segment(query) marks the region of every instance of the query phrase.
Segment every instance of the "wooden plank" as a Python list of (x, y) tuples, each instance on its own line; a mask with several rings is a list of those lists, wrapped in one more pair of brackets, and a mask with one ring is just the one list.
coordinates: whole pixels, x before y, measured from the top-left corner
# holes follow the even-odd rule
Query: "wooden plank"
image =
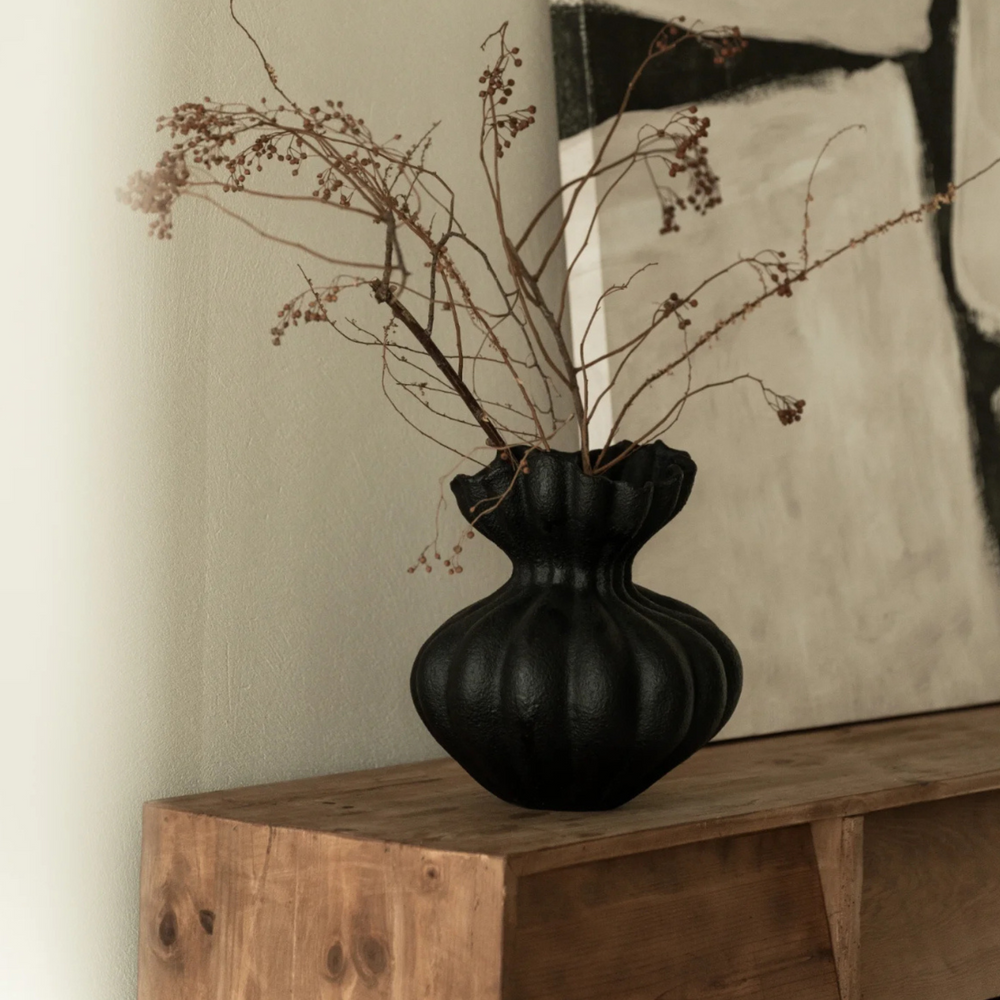
[(861, 974), (864, 1000), (898, 1000), (903, 997), (925, 1000), (982, 1000), (1000, 995), (1000, 793), (992, 793), (917, 805), (866, 816), (865, 827)]
[(168, 802), (173, 809), (283, 827), (329, 832), (362, 840), (398, 842), (508, 859), (520, 874), (633, 852), (642, 852), (708, 839), (1000, 789), (1000, 705), (970, 709), (713, 745), (703, 750), (634, 801), (611, 813), (577, 814), (533, 812), (504, 804), (479, 787), (453, 761), (445, 760), (185, 797)]
[(590, 863), (523, 877), (518, 884), (516, 929), (512, 947), (508, 949), (505, 996), (514, 1000), (814, 1000), (838, 1000), (839, 995), (822, 894), (807, 825)]
[(215, 844), (217, 825), (212, 818), (182, 813), (169, 813), (147, 804), (143, 814), (142, 866), (140, 880), (139, 1000), (159, 1000), (176, 997), (180, 1000), (217, 1000), (210, 986), (217, 947), (215, 932), (216, 915)]
[[(196, 816), (157, 806), (147, 810), (140, 952), (140, 1000), (409, 1000), (422, 999), (500, 1000), (505, 869), (501, 860), (347, 839), (328, 834)], [(165, 941), (162, 927), (165, 913), (172, 913)]]
[(821, 881), (840, 991), (840, 1000), (861, 1000), (860, 959), (861, 937), (861, 909), (863, 874), (863, 817), (843, 817), (811, 823), (812, 838)]

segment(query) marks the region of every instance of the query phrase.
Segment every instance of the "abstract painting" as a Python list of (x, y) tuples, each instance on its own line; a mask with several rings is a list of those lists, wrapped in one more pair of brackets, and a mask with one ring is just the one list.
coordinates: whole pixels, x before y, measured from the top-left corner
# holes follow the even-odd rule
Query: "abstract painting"
[[(1000, 169), (964, 188), (955, 204), (917, 224), (899, 226), (818, 270), (786, 300), (772, 301), (721, 335), (698, 359), (693, 385), (753, 373), (778, 391), (807, 400), (802, 421), (783, 427), (764, 404), (757, 384), (741, 380), (690, 399), (666, 443), (690, 451), (700, 468), (692, 499), (681, 516), (645, 547), (635, 566), (638, 582), (702, 608), (730, 635), (745, 657), (744, 697), (723, 738), (1000, 701)], [(738, 25), (748, 43), (744, 53), (723, 66), (693, 43), (655, 62), (633, 93), (607, 155), (625, 151), (642, 125), (689, 104), (712, 121), (708, 144), (724, 202), (706, 215), (679, 212), (680, 231), (660, 235), (661, 205), (649, 178), (637, 170), (610, 188), (606, 174), (580, 193), (581, 217), (607, 197), (588, 241), (578, 222), (568, 227), (569, 303), (575, 342), (589, 324), (587, 359), (621, 348), (657, 304), (736, 259), (769, 248), (796, 253), (805, 235), (806, 188), (812, 178), (808, 238), (818, 254), (925, 200), (1000, 156), (1000, 4), (993, 0), (841, 0), (698, 0), (686, 11), (677, 0), (629, 0), (628, 9), (588, 4), (552, 5), (563, 181), (585, 172), (622, 100), (627, 82), (662, 24), (686, 13), (704, 26)], [(677, 355), (677, 329), (649, 342), (617, 378), (611, 361), (591, 368), (591, 394), (611, 384), (596, 418), (607, 431), (642, 375)], [(749, 297), (742, 278), (726, 276), (699, 294), (698, 320), (709, 324)], [(685, 385), (680, 370), (673, 385), (642, 396), (617, 434), (624, 439), (653, 424)], [(603, 289), (628, 282), (627, 290), (600, 299)]]

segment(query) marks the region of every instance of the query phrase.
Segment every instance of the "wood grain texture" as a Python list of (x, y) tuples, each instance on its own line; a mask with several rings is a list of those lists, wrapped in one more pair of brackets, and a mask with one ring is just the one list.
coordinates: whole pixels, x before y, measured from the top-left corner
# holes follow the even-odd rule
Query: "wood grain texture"
[(450, 759), (179, 798), (166, 803), (173, 809), (255, 823), (333, 833), (364, 840), (400, 842), (444, 850), (507, 858), (516, 871), (523, 874), (597, 859), (912, 804), (1000, 788), (1000, 705), (713, 745), (701, 751), (631, 803), (610, 813), (539, 813), (507, 805), (480, 788)]
[(212, 970), (217, 963), (216, 912), (216, 865), (218, 824), (210, 817), (180, 813), (167, 813), (147, 805), (144, 811), (140, 901), (139, 1000), (157, 1000), (175, 997), (185, 1000), (214, 1000), (216, 993), (211, 989)]
[(241, 823), (150, 806), (145, 816), (140, 942), (139, 1000), (436, 1000), (453, 997), (468, 1000), (500, 1000), (504, 865), (495, 859), (334, 837), (316, 832)]
[(993, 707), (710, 747), (631, 806), (609, 814), (539, 814), (507, 806), (482, 791), (449, 762), (442, 761), (150, 803), (144, 813), (138, 1000), (898, 1000), (980, 1000), (1000, 994), (1000, 708)]
[(838, 980), (841, 1000), (861, 1000), (860, 961), (861, 935), (861, 907), (863, 876), (863, 817), (845, 817), (816, 821), (811, 824), (812, 838), (821, 882)]
[(944, 802), (926, 803), (866, 816), (865, 831), (861, 974), (864, 1000), (898, 1000), (903, 997), (925, 1000), (982, 1000), (1000, 995), (1000, 793), (993, 792)]
[(524, 877), (519, 881), (516, 934), (509, 952), (504, 996), (515, 1000), (767, 1000), (838, 1000), (839, 994), (821, 889), (807, 825), (568, 867)]

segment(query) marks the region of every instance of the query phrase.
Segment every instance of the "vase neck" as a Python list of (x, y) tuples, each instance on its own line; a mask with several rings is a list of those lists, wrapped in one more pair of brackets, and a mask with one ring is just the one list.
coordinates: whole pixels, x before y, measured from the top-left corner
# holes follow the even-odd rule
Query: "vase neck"
[(576, 590), (592, 590), (600, 592), (618, 591), (632, 583), (632, 554), (620, 552), (596, 559), (564, 557), (541, 559), (514, 558), (511, 581), (516, 585), (526, 587), (544, 587), (555, 586), (566, 587)]
[[(499, 546), (515, 565), (515, 575), (526, 580), (567, 583), (584, 587), (630, 579), (631, 560), (642, 545), (678, 512), (687, 496), (695, 468), (688, 455), (656, 442), (636, 449), (606, 474), (584, 475), (579, 453), (550, 451), (530, 452), (521, 446), (512, 449), (517, 472), (501, 456), (475, 476), (456, 476), (451, 485), (462, 513), (486, 537)], [(629, 449), (625, 441), (615, 449)]]

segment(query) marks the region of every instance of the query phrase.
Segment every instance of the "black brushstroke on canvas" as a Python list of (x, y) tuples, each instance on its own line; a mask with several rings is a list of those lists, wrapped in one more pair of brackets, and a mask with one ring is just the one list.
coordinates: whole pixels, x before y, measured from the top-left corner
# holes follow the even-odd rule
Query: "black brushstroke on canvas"
[[(634, 71), (645, 56), (651, 40), (662, 26), (662, 22), (634, 15), (607, 5), (552, 6), (551, 12), (560, 137), (564, 139), (615, 115)], [(842, 68), (852, 71), (872, 67), (882, 61), (882, 57), (855, 54), (813, 45), (749, 39), (749, 47), (737, 60), (722, 66), (714, 65), (712, 53), (695, 45), (681, 46), (667, 58), (656, 60), (647, 68), (633, 92), (628, 110), (657, 109), (711, 99), (723, 100), (761, 85), (802, 82), (824, 70)]]
[[(940, 264), (953, 316), (964, 365), (967, 403), (971, 422), (973, 451), (982, 499), (998, 552), (1000, 548), (1000, 418), (993, 412), (991, 400), (1000, 392), (1000, 343), (990, 339), (958, 291), (955, 277), (952, 235), (952, 209), (944, 208), (935, 219)], [(934, 0), (930, 12), (933, 42), (926, 52), (903, 57), (899, 60), (907, 73), (922, 134), (929, 181), (935, 190), (943, 190), (953, 178), (954, 97), (956, 53), (954, 42), (958, 0)]]
[[(745, 52), (732, 65), (716, 66), (711, 53), (695, 46), (683, 46), (669, 57), (653, 63), (632, 94), (628, 110), (656, 109), (709, 100), (728, 100), (755, 87), (801, 84), (834, 67), (855, 73), (889, 59), (901, 65), (907, 75), (922, 136), (928, 190), (943, 190), (953, 177), (956, 0), (933, 0), (929, 15), (933, 41), (925, 52), (892, 57), (859, 54), (825, 46), (750, 38)], [(551, 9), (560, 138), (566, 138), (616, 115), (633, 71), (640, 64), (662, 23), (603, 4), (555, 5)], [(939, 261), (962, 354), (978, 486), (997, 553), (1000, 553), (1000, 424), (990, 402), (1000, 390), (1000, 343), (990, 340), (959, 293), (955, 278), (951, 233), (952, 211), (946, 207), (934, 219)]]

